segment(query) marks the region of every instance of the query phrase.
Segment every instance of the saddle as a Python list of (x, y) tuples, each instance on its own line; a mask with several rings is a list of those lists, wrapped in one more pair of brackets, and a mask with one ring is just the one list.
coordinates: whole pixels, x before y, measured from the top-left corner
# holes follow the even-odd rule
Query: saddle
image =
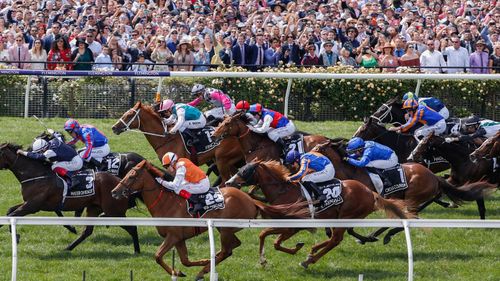
[(404, 170), (400, 163), (394, 167), (386, 169), (379, 169), (371, 167), (366, 167), (367, 173), (378, 175), (382, 183), (382, 186), (380, 186), (380, 182), (375, 181), (371, 174), (370, 176), (374, 185), (379, 193), (384, 197), (393, 193), (407, 189), (408, 187)]
[(198, 194), (191, 194), (190, 198), (187, 201), (187, 209), (189, 214), (193, 217), (201, 218), (207, 213), (214, 210), (221, 209), (225, 208), (224, 198), (218, 187), (211, 187), (206, 193)]
[(180, 134), (186, 149), (190, 154), (194, 155), (203, 153), (211, 150), (215, 148), (220, 144), (221, 140), (213, 140), (212, 135), (215, 130), (214, 127), (207, 126), (201, 129), (187, 129)]

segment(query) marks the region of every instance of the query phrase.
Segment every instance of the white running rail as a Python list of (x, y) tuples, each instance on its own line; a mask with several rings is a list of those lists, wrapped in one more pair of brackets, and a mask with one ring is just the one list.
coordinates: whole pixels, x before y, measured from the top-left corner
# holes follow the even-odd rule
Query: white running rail
[(209, 237), (211, 266), (210, 277), (210, 281), (217, 281), (218, 279), (215, 267), (215, 243), (213, 230), (217, 227), (260, 228), (272, 227), (291, 228), (347, 227), (403, 227), (405, 233), (408, 252), (408, 280), (413, 281), (413, 258), (412, 245), (410, 235), (410, 228), (500, 228), (500, 220), (398, 220), (378, 219), (368, 220), (357, 219), (347, 220), (253, 220), (229, 219), (195, 219), (173, 218), (72, 218), (42, 217), (0, 217), (0, 225), (10, 225), (12, 230), (12, 281), (17, 281), (17, 258), (16, 225), (81, 225), (114, 226), (128, 225), (135, 226), (168, 226), (191, 227), (208, 227)]

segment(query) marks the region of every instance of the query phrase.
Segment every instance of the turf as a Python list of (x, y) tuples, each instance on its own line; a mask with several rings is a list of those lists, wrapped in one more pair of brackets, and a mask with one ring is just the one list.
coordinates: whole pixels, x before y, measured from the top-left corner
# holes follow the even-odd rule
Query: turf
[[(18, 281), (82, 280), (82, 272), (86, 272), (86, 280), (130, 280), (130, 271), (133, 270), (134, 280), (170, 280), (162, 268), (155, 263), (153, 256), (162, 240), (153, 227), (140, 227), (139, 231), (142, 254), (134, 255), (129, 235), (119, 228), (98, 227), (90, 238), (70, 253), (62, 249), (77, 237), (59, 226), (20, 226), (17, 231), (22, 235), (19, 247)], [(316, 234), (301, 233), (285, 244), (291, 246), (300, 241), (306, 242), (306, 247), (294, 256), (274, 251), (271, 240), (267, 242), (266, 252), (269, 264), (263, 269), (258, 263), (258, 230), (243, 230), (238, 235), (243, 243), (233, 255), (217, 267), (220, 280), (357, 280), (358, 274), (364, 274), (364, 280), (405, 280), (407, 272), (407, 256), (404, 235), (397, 235), (390, 244), (385, 246), (380, 242), (363, 246), (356, 244), (353, 238), (346, 236), (342, 243), (316, 264), (305, 270), (297, 264), (306, 258), (308, 247), (326, 238), (321, 228)], [(412, 241), (414, 246), (415, 280), (500, 280), (500, 242), (498, 230), (478, 229), (411, 229)], [(97, 125), (109, 138), (113, 151), (134, 151), (159, 164), (155, 154), (142, 135), (134, 133), (126, 133), (119, 136), (113, 135), (110, 129), (115, 120), (80, 120)], [(34, 119), (0, 118), (0, 143), (13, 142), (27, 146), (43, 128)], [(360, 124), (356, 122), (325, 122), (307, 123), (297, 122), (298, 128), (307, 132), (324, 134), (330, 137), (350, 137)], [(9, 171), (0, 171), (1, 194), (0, 199), (0, 213), (5, 213), (9, 207), (22, 202), (19, 184)], [(421, 218), (477, 219), (478, 215), (476, 204), (469, 204), (457, 209), (445, 209), (434, 205), (421, 214)], [(0, 230), (0, 280), (10, 280), (11, 260), (11, 245), (9, 231), (5, 227)], [(191, 259), (209, 257), (208, 237), (206, 233), (187, 242)], [(500, 219), (499, 197), (498, 193), (486, 202), (488, 219)], [(144, 206), (137, 209), (130, 210), (127, 215), (140, 217), (149, 216)], [(57, 129), (62, 128), (63, 119), (46, 120), (48, 126)], [(185, 268), (181, 266), (182, 270), (189, 275), (186, 280), (192, 280), (199, 268)], [(54, 213), (40, 212), (37, 216), (52, 216)], [(172, 255), (168, 252), (166, 256), (170, 264)], [(359, 229), (363, 233), (368, 233), (372, 229)], [(181, 263), (176, 258), (176, 267)], [(379, 214), (370, 217), (378, 218)]]

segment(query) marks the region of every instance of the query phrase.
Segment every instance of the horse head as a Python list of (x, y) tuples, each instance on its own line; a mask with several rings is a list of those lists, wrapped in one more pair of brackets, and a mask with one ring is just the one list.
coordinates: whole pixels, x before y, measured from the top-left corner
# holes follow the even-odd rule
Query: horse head
[(343, 157), (347, 157), (347, 153), (345, 149), (345, 145), (347, 141), (346, 139), (342, 138), (337, 138), (335, 139), (330, 139), (326, 141), (315, 146), (311, 151), (313, 152), (317, 152), (322, 154), (329, 158), (332, 162), (336, 160), (341, 161)]
[(500, 155), (500, 132), (498, 132), (495, 136), (491, 137), (484, 141), (480, 147), (476, 149), (473, 153), (470, 154), (470, 159), (475, 163), (480, 159), (490, 159), (496, 157)]
[(225, 116), (223, 121), (217, 126), (213, 134), (214, 137), (219, 138), (223, 138), (231, 136), (235, 136), (240, 137), (246, 134), (250, 130), (245, 126), (249, 121), (244, 112), (239, 112), (231, 116)]
[(254, 185), (258, 182), (255, 179), (255, 173), (259, 163), (257, 162), (252, 162), (247, 164), (240, 168), (236, 174), (227, 181), (225, 182), (226, 186), (231, 186), (233, 187), (240, 188), (243, 186)]
[(419, 162), (423, 162), (424, 159), (426, 154), (430, 152), (435, 151), (437, 147), (445, 143), (445, 139), (441, 137), (434, 135), (434, 131), (427, 136), (422, 139), (413, 150), (407, 160), (412, 161)]
[(147, 165), (147, 160), (143, 160), (128, 172), (126, 175), (112, 191), (112, 196), (116, 199), (120, 199), (124, 197), (128, 197), (131, 193), (141, 192), (145, 184), (145, 175), (147, 174), (147, 170), (145, 168)]
[[(163, 126), (160, 118), (158, 114), (154, 111), (153, 107), (149, 106), (143, 104), (139, 101), (131, 108), (124, 113), (113, 126), (112, 129), (113, 132), (118, 135), (125, 131), (133, 129), (144, 130), (143, 125), (148, 124), (150, 125), (154, 124), (163, 132)], [(141, 124), (141, 119), (144, 121)], [(157, 121), (154, 123), (151, 121)]]
[(22, 147), (21, 146), (9, 143), (4, 143), (0, 145), (0, 169), (5, 169), (9, 167), (12, 167), (15, 162), (19, 156), (16, 152), (17, 152), (18, 149), (22, 149)]
[(400, 100), (397, 96), (392, 98), (388, 101), (380, 106), (369, 118), (374, 120), (381, 124), (404, 123), (405, 121), (404, 116), (405, 112), (401, 109), (402, 105)]
[(375, 139), (384, 134), (388, 132), (385, 127), (385, 124), (380, 123), (376, 120), (370, 117), (366, 119), (364, 123), (360, 126), (354, 134), (353, 137), (359, 137), (365, 140), (371, 140)]

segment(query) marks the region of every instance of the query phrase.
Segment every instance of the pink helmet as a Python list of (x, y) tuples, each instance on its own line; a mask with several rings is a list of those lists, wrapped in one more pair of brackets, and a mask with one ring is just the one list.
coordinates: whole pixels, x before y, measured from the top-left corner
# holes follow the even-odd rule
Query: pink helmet
[(167, 99), (163, 101), (162, 102), (158, 110), (158, 112), (161, 112), (169, 110), (173, 107), (174, 103), (171, 99)]

